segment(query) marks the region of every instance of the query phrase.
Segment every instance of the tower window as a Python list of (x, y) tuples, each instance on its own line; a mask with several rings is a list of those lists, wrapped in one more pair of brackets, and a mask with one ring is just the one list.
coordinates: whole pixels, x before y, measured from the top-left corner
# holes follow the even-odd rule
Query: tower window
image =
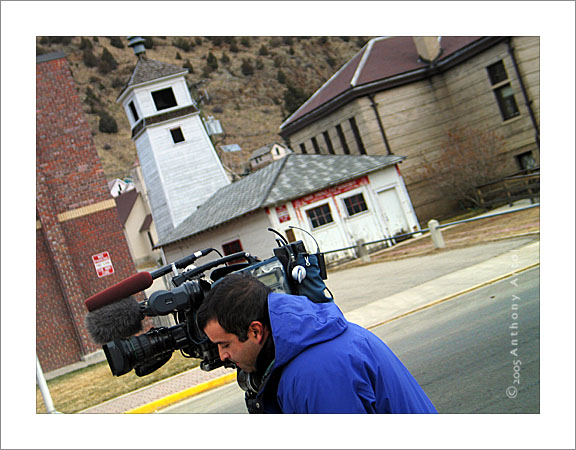
[(168, 88), (157, 91), (151, 93), (156, 107), (158, 111), (177, 106), (177, 104), (172, 88)]
[(133, 101), (131, 101), (128, 105), (133, 116), (134, 122), (138, 122), (139, 118), (136, 108)]
[(182, 142), (185, 140), (181, 129), (179, 126), (178, 128), (172, 129), (170, 131), (174, 143), (177, 143)]

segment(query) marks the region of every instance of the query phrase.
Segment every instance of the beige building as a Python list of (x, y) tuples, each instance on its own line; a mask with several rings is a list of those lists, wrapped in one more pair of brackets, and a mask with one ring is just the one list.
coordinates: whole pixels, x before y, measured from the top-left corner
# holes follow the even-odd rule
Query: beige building
[[(161, 247), (166, 262), (173, 262), (202, 249), (213, 248), (225, 255), (246, 251), (262, 259), (271, 258), (277, 236), (267, 230), (270, 226), (291, 242), (302, 240), (309, 251), (316, 252), (316, 242), (326, 254), (327, 265), (356, 256), (354, 250), (340, 250), (355, 247), (361, 241), (382, 246), (395, 244), (398, 236), (418, 229), (418, 220), (398, 168), (405, 158), (386, 155), (356, 157), (349, 155), (304, 155), (292, 153), (276, 161), (236, 182), (222, 188), (171, 233), (156, 244)], [(217, 258), (215, 252), (196, 264), (201, 264)]]
[(141, 194), (135, 188), (115, 197), (115, 199), (120, 220), (123, 226), (124, 232), (135, 264), (138, 268), (143, 267), (153, 266), (160, 256), (157, 251), (153, 250), (155, 235), (156, 235), (153, 224), (151, 214), (147, 213), (147, 209)]
[(259, 148), (253, 152), (250, 157), (250, 166), (251, 170), (256, 170), (281, 158), (285, 157), (287, 154), (292, 153), (292, 150), (278, 143), (274, 142), (274, 143), (265, 145), (265, 146)]
[[(134, 263), (138, 271), (150, 271), (156, 269), (162, 261), (162, 255), (159, 249), (153, 248), (159, 239), (149, 206), (147, 189), (143, 179), (140, 166), (135, 164), (131, 172), (133, 183), (129, 183), (129, 188), (114, 198), (117, 208), (118, 216), (122, 225), (124, 234)], [(145, 290), (147, 296), (157, 290), (167, 288), (164, 279), (156, 279), (152, 286)]]
[(499, 151), (499, 168), (493, 174), (495, 179), (539, 165), (539, 118), (540, 104), (539, 81), (539, 37), (448, 37), (393, 37), (372, 39), (281, 125), (280, 134), (295, 152), (316, 154), (395, 155), (407, 157), (402, 166), (402, 173), (420, 223), (454, 213), (456, 209), (455, 201), (447, 201), (435, 187), (435, 176), (424, 177), (419, 169), (424, 159), (433, 160), (441, 158), (446, 148), (448, 131), (455, 127), (494, 131), (505, 141)]

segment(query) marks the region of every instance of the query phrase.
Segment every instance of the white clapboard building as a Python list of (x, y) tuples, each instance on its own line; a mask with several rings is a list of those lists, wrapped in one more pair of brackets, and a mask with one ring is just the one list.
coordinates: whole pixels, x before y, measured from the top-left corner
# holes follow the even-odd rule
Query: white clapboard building
[(151, 211), (160, 240), (179, 225), (216, 191), (230, 182), (208, 135), (198, 109), (190, 94), (185, 77), (188, 69), (146, 58), (142, 38), (130, 38), (130, 44), (138, 57), (136, 66), (128, 82), (116, 100), (123, 105), (129, 120), (142, 171), (148, 190)]
[[(156, 244), (162, 248), (166, 262), (172, 262), (201, 249), (214, 248), (225, 254), (247, 251), (263, 259), (272, 255), (272, 250), (276, 245), (276, 235), (267, 230), (271, 227), (284, 235), (289, 241), (303, 240), (308, 250), (315, 251), (317, 244), (305, 233), (289, 225), (300, 228), (310, 233), (324, 252), (356, 246), (360, 241), (373, 242), (419, 230), (419, 224), (398, 166), (405, 157), (390, 155), (369, 156), (339, 155), (309, 155), (292, 153), (238, 181), (220, 189), (176, 228)], [(326, 258), (329, 263), (356, 255), (352, 250), (327, 254)], [(205, 260), (215, 259), (216, 255), (211, 254)]]

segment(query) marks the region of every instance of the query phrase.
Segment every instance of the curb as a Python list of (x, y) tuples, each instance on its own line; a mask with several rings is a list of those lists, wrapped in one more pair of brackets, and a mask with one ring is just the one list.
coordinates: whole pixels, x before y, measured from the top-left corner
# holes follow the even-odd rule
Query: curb
[(365, 328), (369, 330), (396, 320), (412, 314), (451, 300), (455, 298), (481, 288), (515, 275), (539, 266), (541, 262), (537, 262), (523, 268), (513, 271), (490, 280), (476, 285), (434, 301), (391, 318), (371, 325)]
[[(172, 394), (136, 408), (127, 411), (123, 414), (146, 414), (153, 413), (161, 409), (183, 400), (207, 391), (230, 383), (236, 380), (236, 373), (232, 373), (207, 382), (206, 382), (177, 393)], [(460, 296), (489, 285), (539, 266), (541, 264), (537, 262), (517, 270), (513, 271), (447, 296), (401, 314), (389, 319), (364, 327), (369, 330), (434, 306), (454, 299)]]
[(201, 393), (224, 385), (236, 380), (236, 374), (235, 372), (200, 384), (184, 390), (180, 392), (172, 394), (136, 408), (127, 411), (123, 414), (144, 414), (153, 413), (160, 409), (171, 405), (187, 398), (197, 395)]

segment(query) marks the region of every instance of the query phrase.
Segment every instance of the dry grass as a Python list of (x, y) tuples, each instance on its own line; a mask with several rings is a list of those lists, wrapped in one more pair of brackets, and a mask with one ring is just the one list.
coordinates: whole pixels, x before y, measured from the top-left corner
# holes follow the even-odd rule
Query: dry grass
[[(167, 364), (150, 375), (143, 377), (137, 377), (133, 371), (120, 377), (113, 377), (106, 361), (58, 377), (47, 382), (54, 405), (57, 411), (64, 413), (75, 413), (146, 386), (158, 381), (188, 370), (198, 365), (200, 360), (184, 358), (179, 352), (175, 352)], [(40, 391), (37, 386), (36, 391), (37, 404), (36, 413), (46, 413), (46, 408)]]

